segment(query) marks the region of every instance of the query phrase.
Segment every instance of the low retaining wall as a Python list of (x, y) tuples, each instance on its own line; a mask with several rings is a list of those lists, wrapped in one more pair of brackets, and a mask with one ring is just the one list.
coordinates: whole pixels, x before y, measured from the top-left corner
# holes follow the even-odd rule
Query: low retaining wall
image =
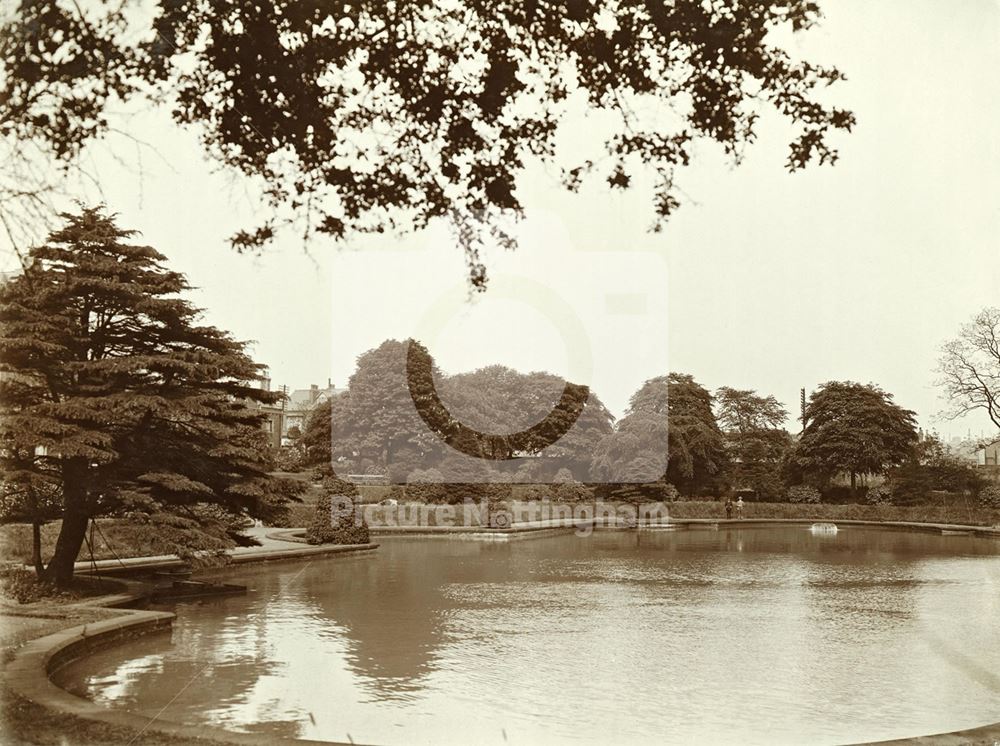
[[(330, 555), (375, 550), (378, 546), (377, 542), (357, 545), (311, 545), (298, 547), (257, 549), (243, 553), (230, 555), (230, 562), (222, 567), (245, 564), (260, 563), (314, 557), (320, 555)], [(104, 560), (93, 563), (79, 563), (76, 572), (80, 574), (97, 574), (108, 576), (158, 570), (176, 569), (190, 567), (190, 563), (168, 555), (154, 557), (130, 558), (119, 560)], [(291, 539), (281, 539), (287, 542)]]
[(983, 537), (1000, 538), (1000, 528), (967, 525), (926, 523), (899, 521), (878, 521), (847, 519), (843, 520), (798, 518), (783, 519), (775, 518), (717, 519), (692, 519), (671, 519), (666, 522), (639, 527), (643, 529), (659, 529), (672, 527), (683, 528), (716, 525), (720, 527), (778, 527), (792, 525), (811, 525), (815, 523), (833, 524), (839, 526), (853, 526), (926, 532), (939, 534), (944, 531), (957, 532)]
[[(517, 523), (507, 528), (495, 528), (484, 526), (393, 526), (369, 527), (370, 534), (382, 538), (396, 536), (423, 537), (456, 537), (480, 540), (503, 540), (535, 535), (542, 536), (574, 530), (582, 523), (600, 531), (642, 530), (647, 531), (700, 528), (760, 528), (799, 525), (809, 526), (815, 523), (830, 523), (840, 526), (851, 526), (927, 532), (931, 533), (956, 532), (982, 537), (1000, 538), (1000, 528), (953, 524), (939, 524), (896, 521), (876, 521), (849, 519), (837, 520), (806, 518), (753, 518), (739, 519), (681, 518), (637, 526), (628, 526), (622, 523), (611, 524), (599, 519), (580, 520), (572, 518)], [(306, 544), (305, 529), (279, 529), (266, 535), (271, 539)]]

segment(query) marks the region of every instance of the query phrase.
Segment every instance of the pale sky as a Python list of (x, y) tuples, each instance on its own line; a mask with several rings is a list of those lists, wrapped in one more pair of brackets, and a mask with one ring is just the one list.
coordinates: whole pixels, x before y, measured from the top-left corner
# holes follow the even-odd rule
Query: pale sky
[[(255, 343), (254, 357), (270, 366), (275, 385), (345, 384), (357, 355), (387, 337), (422, 336), (446, 372), (459, 372), (496, 360), (524, 370), (543, 368), (590, 384), (617, 415), (641, 380), (671, 370), (690, 373), (710, 389), (726, 385), (774, 394), (796, 415), (799, 390), (836, 378), (878, 383), (918, 414), (922, 426), (958, 436), (991, 428), (985, 417), (952, 424), (931, 419), (941, 407), (933, 382), (937, 348), (983, 306), (1000, 304), (1000, 7), (996, 0), (826, 0), (824, 23), (794, 40), (793, 53), (839, 67), (849, 78), (831, 89), (829, 100), (855, 111), (859, 124), (851, 135), (836, 138), (842, 157), (835, 167), (814, 167), (790, 176), (783, 168), (790, 131), (774, 118), (764, 120), (742, 166), (734, 169), (712, 147), (702, 146), (695, 164), (679, 175), (687, 199), (658, 236), (649, 233), (651, 195), (641, 189), (613, 196), (599, 183), (575, 196), (564, 191), (553, 175), (540, 170), (522, 180), (519, 194), (527, 212), (517, 253), (492, 258), (493, 289), (470, 305), (465, 297), (463, 257), (443, 226), (398, 240), (356, 241), (346, 251), (285, 235), (261, 257), (239, 256), (228, 247), (228, 236), (267, 217), (240, 178), (209, 167), (193, 133), (177, 131), (163, 111), (134, 117), (130, 130), (155, 145), (163, 159), (145, 151), (141, 180), (95, 148), (106, 203), (199, 288), (192, 299), (207, 310), (207, 320)], [(563, 135), (566, 143), (593, 131), (594, 122), (577, 122)], [(136, 150), (117, 139), (110, 147), (134, 165)]]

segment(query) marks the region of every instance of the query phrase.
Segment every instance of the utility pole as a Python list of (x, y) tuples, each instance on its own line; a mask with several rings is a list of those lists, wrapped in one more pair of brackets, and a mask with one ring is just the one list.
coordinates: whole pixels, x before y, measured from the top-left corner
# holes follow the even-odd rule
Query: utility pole
[(802, 431), (803, 435), (806, 427), (806, 392), (805, 388), (800, 388), (800, 410), (801, 414), (800, 417), (802, 424)]
[(282, 393), (281, 406), (280, 423), (278, 433), (278, 446), (282, 446), (282, 441), (287, 432), (286, 423), (286, 407), (288, 386), (284, 383), (281, 388)]

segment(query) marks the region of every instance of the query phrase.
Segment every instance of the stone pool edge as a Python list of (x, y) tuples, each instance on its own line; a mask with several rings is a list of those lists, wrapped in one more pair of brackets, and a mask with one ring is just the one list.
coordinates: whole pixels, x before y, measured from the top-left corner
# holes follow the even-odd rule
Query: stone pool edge
[[(603, 531), (637, 530), (644, 531), (655, 531), (675, 529), (712, 529), (720, 527), (756, 527), (802, 525), (808, 526), (817, 523), (830, 523), (846, 527), (867, 527), (935, 533), (952, 532), (984, 538), (1000, 538), (1000, 527), (974, 525), (901, 521), (883, 521), (856, 519), (774, 518), (721, 519), (709, 518), (678, 518), (638, 526), (603, 522), (597, 519), (583, 520), (584, 525), (589, 523), (594, 530)], [(506, 528), (496, 528), (485, 526), (393, 526), (369, 527), (371, 535), (380, 539), (395, 537), (411, 537), (415, 538), (446, 537), (473, 539), (510, 539), (552, 535), (559, 532), (575, 530), (582, 521), (574, 517), (518, 523)], [(304, 528), (276, 528), (266, 534), (268, 539), (306, 544)]]
[[(53, 683), (50, 676), (61, 667), (86, 657), (97, 651), (141, 636), (170, 630), (175, 615), (170, 612), (142, 610), (121, 610), (121, 614), (109, 619), (69, 628), (28, 642), (17, 649), (12, 660), (4, 667), (4, 683), (10, 692), (49, 710), (89, 721), (94, 721), (134, 731), (133, 741), (140, 743), (143, 734), (152, 733), (207, 743), (267, 744), (275, 742), (273, 736), (265, 734), (245, 734), (208, 726), (191, 726), (134, 713), (110, 709), (72, 694)], [(300, 740), (304, 743), (332, 743), (328, 742)]]
[[(229, 562), (218, 569), (224, 569), (236, 565), (274, 562), (286, 560), (311, 559), (321, 556), (367, 552), (377, 549), (378, 543), (371, 542), (365, 544), (343, 545), (319, 545), (259, 548), (255, 547), (249, 548), (240, 553), (234, 552), (229, 554)], [(137, 571), (162, 570), (187, 567), (191, 564), (172, 555), (161, 555), (157, 556), (137, 557), (76, 563), (76, 574), (110, 576)]]
[[(120, 609), (121, 614), (109, 619), (76, 626), (29, 641), (18, 648), (2, 671), (3, 684), (14, 694), (57, 713), (135, 730), (134, 740), (149, 732), (207, 743), (267, 744), (276, 742), (273, 735), (236, 732), (210, 726), (190, 726), (158, 718), (107, 708), (58, 687), (49, 677), (59, 668), (99, 650), (140, 636), (169, 630), (176, 615), (171, 612)], [(955, 746), (972, 743), (993, 744), (1000, 742), (1000, 721), (963, 730), (877, 741), (859, 742), (853, 746)], [(891, 521), (842, 520), (829, 522), (851, 525), (939, 532), (943, 530), (967, 532), (972, 535), (1000, 538), (1000, 530), (990, 527)], [(722, 525), (748, 526), (811, 524), (817, 521), (809, 519), (761, 519), (738, 520), (678, 519), (652, 528)], [(377, 543), (351, 547), (311, 547), (317, 552), (303, 549), (277, 550), (273, 559), (311, 559), (319, 555), (376, 549)], [(128, 593), (111, 595), (85, 601), (74, 605), (114, 607), (142, 597), (130, 588)], [(345, 742), (285, 739), (290, 742), (346, 746)], [(554, 533), (555, 526), (533, 526), (530, 530)], [(262, 555), (242, 562), (267, 561)], [(494, 530), (516, 533), (518, 529)], [(492, 530), (476, 527), (479, 532)]]
[[(74, 626), (28, 641), (16, 649), (0, 673), (4, 687), (9, 693), (59, 714), (127, 729), (134, 732), (131, 743), (139, 740), (144, 733), (154, 733), (199, 743), (246, 744), (274, 744), (274, 736), (267, 734), (241, 733), (211, 726), (191, 726), (134, 713), (111, 709), (72, 694), (54, 683), (50, 677), (58, 669), (98, 651), (141, 636), (170, 630), (176, 614), (169, 612), (120, 608), (145, 601), (149, 597), (150, 587), (147, 583), (114, 579), (123, 591), (80, 601), (66, 606), (110, 608), (119, 611), (118, 615), (105, 620)], [(297, 547), (265, 550), (230, 557), (234, 565), (298, 559), (311, 560), (320, 557), (372, 551), (378, 547), (377, 542), (360, 545), (344, 545)], [(120, 563), (132, 570), (154, 569), (164, 564), (164, 558), (127, 558)], [(293, 739), (300, 743), (348, 746), (347, 742)]]

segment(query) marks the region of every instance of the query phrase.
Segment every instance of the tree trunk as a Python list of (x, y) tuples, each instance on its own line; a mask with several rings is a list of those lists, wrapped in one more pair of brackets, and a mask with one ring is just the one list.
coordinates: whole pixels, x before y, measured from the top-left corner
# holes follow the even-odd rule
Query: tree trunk
[(852, 471), (851, 474), (851, 494), (852, 498), (856, 496), (857, 478), (857, 474)]
[(41, 525), (39, 521), (33, 519), (32, 526), (32, 562), (38, 578), (42, 577), (44, 573), (44, 566), (41, 555)]
[(63, 496), (64, 500), (62, 522), (54, 553), (45, 572), (46, 579), (60, 586), (67, 586), (73, 578), (74, 566), (84, 540), (90, 516), (87, 504), (87, 492), (85, 483), (86, 471), (86, 463), (76, 463), (74, 459), (63, 466)]

